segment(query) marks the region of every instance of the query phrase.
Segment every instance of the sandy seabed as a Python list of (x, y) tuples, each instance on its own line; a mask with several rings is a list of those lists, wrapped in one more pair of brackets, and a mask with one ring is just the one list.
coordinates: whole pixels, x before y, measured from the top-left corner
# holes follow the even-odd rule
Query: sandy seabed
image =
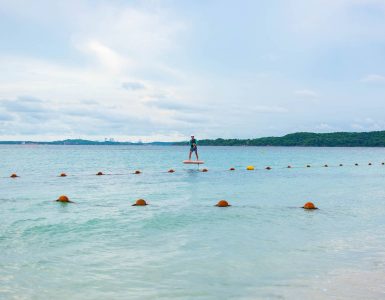
[(284, 285), (273, 287), (259, 289), (257, 293), (256, 299), (313, 299), (311, 300), (326, 299), (385, 299), (385, 270), (366, 271), (345, 269), (331, 272), (328, 276), (315, 278), (291, 281)]

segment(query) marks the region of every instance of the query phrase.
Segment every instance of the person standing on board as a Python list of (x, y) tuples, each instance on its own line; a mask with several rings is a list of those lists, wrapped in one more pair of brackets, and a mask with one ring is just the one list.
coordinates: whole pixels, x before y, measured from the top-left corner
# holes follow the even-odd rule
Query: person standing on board
[(191, 160), (192, 153), (195, 152), (196, 158), (198, 160), (199, 160), (198, 156), (197, 145), (197, 140), (193, 137), (195, 136), (191, 136), (191, 139), (189, 143), (190, 145), (189, 160)]

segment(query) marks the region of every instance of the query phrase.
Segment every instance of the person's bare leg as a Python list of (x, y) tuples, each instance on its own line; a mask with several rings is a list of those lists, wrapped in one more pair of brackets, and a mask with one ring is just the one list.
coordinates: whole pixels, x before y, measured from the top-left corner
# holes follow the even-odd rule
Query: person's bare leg
[(192, 151), (190, 151), (189, 154), (189, 160), (191, 160)]
[(196, 150), (195, 152), (197, 160), (199, 160), (198, 156), (198, 152)]

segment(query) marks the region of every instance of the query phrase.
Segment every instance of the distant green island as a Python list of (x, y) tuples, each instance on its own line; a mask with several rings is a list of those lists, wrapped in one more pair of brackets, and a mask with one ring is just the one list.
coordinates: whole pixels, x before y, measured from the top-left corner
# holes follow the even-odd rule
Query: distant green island
[[(251, 139), (208, 139), (198, 140), (198, 145), (219, 146), (291, 146), (314, 147), (385, 147), (385, 131), (373, 131), (371, 132), (346, 132), (324, 133), (317, 133), (301, 132), (289, 134), (281, 137), (267, 137)], [(185, 143), (177, 143), (180, 144), (187, 144)]]
[[(251, 139), (222, 139), (224, 138), (198, 140), (199, 145), (210, 146), (291, 146), (314, 147), (385, 147), (385, 131), (374, 131), (370, 132), (346, 132), (324, 133), (318, 133), (300, 132), (285, 135), (281, 137), (267, 137)], [(127, 142), (107, 141), (95, 141), (79, 139), (65, 139), (67, 140), (48, 142), (18, 141), (0, 141), (0, 144), (32, 144), (55, 145), (166, 145), (188, 145), (188, 141), (176, 142), (162, 142), (140, 143)]]

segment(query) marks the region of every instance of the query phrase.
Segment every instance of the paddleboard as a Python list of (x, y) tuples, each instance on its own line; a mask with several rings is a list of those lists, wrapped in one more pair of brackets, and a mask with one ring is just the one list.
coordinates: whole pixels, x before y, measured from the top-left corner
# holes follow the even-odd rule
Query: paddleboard
[(204, 161), (198, 160), (184, 160), (183, 163), (186, 164), (204, 164)]

